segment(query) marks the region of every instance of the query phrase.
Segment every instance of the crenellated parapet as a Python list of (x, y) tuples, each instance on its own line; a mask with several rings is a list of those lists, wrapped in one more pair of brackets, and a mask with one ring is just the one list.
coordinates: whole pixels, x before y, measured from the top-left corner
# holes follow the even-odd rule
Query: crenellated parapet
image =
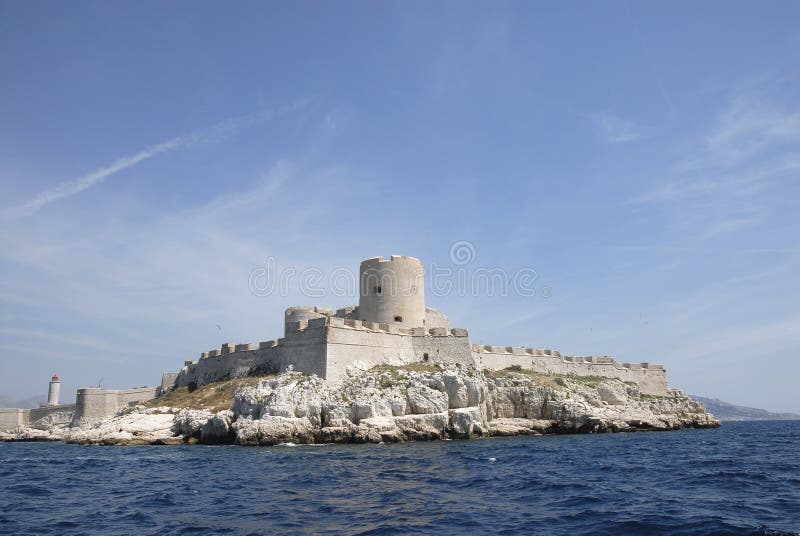
[(536, 349), (525, 347), (478, 345), (472, 344), (471, 350), (476, 362), (483, 368), (497, 370), (504, 369), (512, 366), (548, 374), (563, 374), (581, 376), (597, 376), (615, 378), (636, 383), (643, 393), (661, 396), (665, 396), (668, 391), (665, 369), (663, 365), (648, 363), (620, 363), (610, 356), (574, 356), (562, 355), (559, 351), (550, 349)]
[(663, 394), (667, 390), (664, 366), (648, 363), (621, 363), (609, 356), (578, 356), (564, 355), (556, 349), (471, 344), (467, 329), (438, 327), (403, 327), (395, 324), (348, 318), (327, 308), (293, 308), (289, 318), (300, 314), (316, 317), (286, 322), (284, 337), (255, 344), (226, 342), (218, 349), (203, 352), (198, 363), (186, 363), (175, 384), (200, 384), (249, 374), (256, 370), (277, 372), (291, 366), (297, 370), (316, 374), (329, 379), (338, 377), (354, 366), (372, 366), (383, 363), (398, 364), (417, 362), (452, 362), (498, 370), (512, 366), (548, 373), (614, 377), (637, 383), (646, 394)]

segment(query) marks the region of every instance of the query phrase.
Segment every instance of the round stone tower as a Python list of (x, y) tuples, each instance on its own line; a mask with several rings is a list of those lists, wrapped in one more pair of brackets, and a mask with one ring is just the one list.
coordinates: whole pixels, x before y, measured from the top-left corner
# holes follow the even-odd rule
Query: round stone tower
[(285, 335), (288, 335), (293, 330), (291, 324), (300, 321), (307, 321), (312, 319), (329, 317), (335, 314), (333, 310), (321, 307), (307, 306), (295, 306), (285, 309)]
[(54, 375), (49, 383), (48, 397), (47, 406), (55, 406), (59, 404), (60, 388), (60, 381), (58, 375)]
[(360, 265), (360, 284), (359, 319), (363, 321), (390, 324), (408, 328), (425, 327), (424, 276), (423, 264), (417, 259), (412, 257), (392, 255), (389, 260), (378, 257), (362, 261)]

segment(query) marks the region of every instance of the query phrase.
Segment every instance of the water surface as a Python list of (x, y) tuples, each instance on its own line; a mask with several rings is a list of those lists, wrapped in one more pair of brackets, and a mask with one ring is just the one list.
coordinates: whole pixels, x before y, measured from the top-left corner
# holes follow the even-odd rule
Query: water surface
[(67, 445), (56, 443), (0, 443), (0, 534), (254, 534), (335, 532), (345, 534), (476, 533), (619, 534), (800, 534), (800, 421), (727, 423), (720, 429), (671, 432), (502, 438), (468, 441), (447, 441), (381, 445), (335, 445), (258, 448), (219, 446), (150, 447), (146, 446), (113, 447)]

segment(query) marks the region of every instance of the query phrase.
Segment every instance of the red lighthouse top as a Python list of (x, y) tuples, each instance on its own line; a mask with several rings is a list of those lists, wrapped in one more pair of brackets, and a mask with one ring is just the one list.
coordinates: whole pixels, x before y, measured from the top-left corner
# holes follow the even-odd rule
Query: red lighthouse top
[(51, 380), (51, 381), (56, 382), (60, 381), (59, 380), (59, 378), (57, 374), (54, 374)]

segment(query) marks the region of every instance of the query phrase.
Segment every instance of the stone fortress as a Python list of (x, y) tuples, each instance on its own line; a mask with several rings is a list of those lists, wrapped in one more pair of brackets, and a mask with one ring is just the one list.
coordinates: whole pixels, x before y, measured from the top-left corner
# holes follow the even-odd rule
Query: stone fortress
[(53, 398), (53, 382), (48, 404), (55, 403), (39, 413), (35, 410), (0, 410), (0, 429), (25, 426), (51, 414), (60, 414), (62, 419), (69, 417), (73, 425), (87, 424), (113, 415), (123, 407), (154, 398), (176, 387), (196, 388), (212, 382), (250, 376), (274, 374), (290, 369), (336, 382), (353, 369), (366, 369), (383, 364), (390, 365), (452, 363), (494, 370), (516, 367), (541, 373), (607, 377), (635, 383), (644, 395), (669, 396), (666, 372), (662, 365), (647, 363), (620, 363), (609, 357), (566, 356), (556, 350), (522, 347), (479, 345), (471, 342), (466, 329), (450, 328), (448, 316), (425, 305), (423, 265), (417, 258), (393, 255), (389, 260), (377, 257), (362, 261), (359, 274), (360, 288), (358, 305), (335, 310), (312, 306), (294, 306), (285, 311), (284, 337), (255, 344), (224, 343), (220, 348), (203, 352), (198, 360), (187, 360), (179, 372), (164, 372), (160, 386), (117, 391), (94, 388), (78, 389), (75, 405), (58, 407), (58, 390)]
[(389, 260), (378, 257), (363, 261), (360, 266), (360, 305), (336, 310), (310, 306), (291, 307), (286, 310), (284, 337), (255, 345), (226, 343), (221, 348), (203, 352), (198, 361), (187, 361), (180, 372), (165, 376), (164, 386), (200, 386), (214, 381), (256, 374), (277, 373), (291, 366), (297, 371), (335, 381), (352, 367), (367, 368), (381, 364), (399, 365), (420, 362), (433, 364), (444, 361), (497, 370), (513, 366), (544, 373), (610, 377), (635, 382), (644, 394), (665, 395), (669, 392), (664, 366), (647, 363), (619, 363), (610, 357), (563, 356), (558, 350), (519, 347), (478, 345), (470, 342), (466, 328), (450, 328), (447, 315), (425, 306), (423, 265), (417, 258), (393, 255)]

